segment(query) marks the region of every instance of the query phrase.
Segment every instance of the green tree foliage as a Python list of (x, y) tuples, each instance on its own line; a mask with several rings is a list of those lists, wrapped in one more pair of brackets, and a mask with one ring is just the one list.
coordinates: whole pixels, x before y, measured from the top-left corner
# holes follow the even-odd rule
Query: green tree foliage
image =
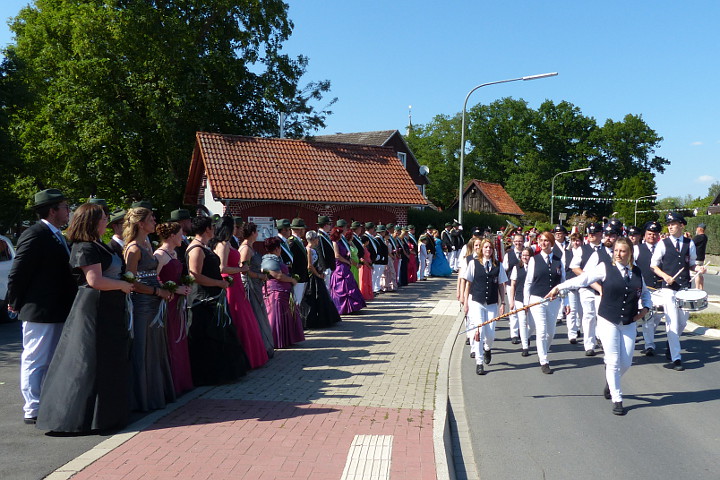
[(284, 1), (190, 0), (141, 1), (119, 0), (36, 0), (35, 6), (23, 9), (11, 24), (17, 40), (8, 50), (14, 77), (28, 87), (29, 99), (9, 110), (13, 141), (18, 145), (23, 167), (14, 188), (17, 195), (28, 199), (35, 189), (55, 186), (80, 199), (95, 194), (119, 205), (127, 197), (146, 197), (167, 210), (177, 207), (183, 192), (196, 131), (204, 131), (261, 136), (278, 134), (278, 112), (287, 112), (286, 134), (295, 138), (323, 126), (329, 104), (317, 110), (314, 106), (329, 89), (329, 81), (299, 85), (307, 65), (307, 57), (292, 58), (282, 53), (282, 43), (289, 38), (293, 28)]
[[(635, 224), (640, 226), (644, 225), (647, 221), (658, 219), (658, 214), (650, 212), (637, 214), (637, 222), (635, 223), (635, 216), (636, 210), (641, 212), (654, 209), (655, 198), (646, 198), (636, 202), (618, 201), (613, 203), (613, 211), (618, 212), (618, 217), (627, 225)], [(656, 190), (654, 176), (647, 172), (642, 172), (634, 176), (619, 180), (616, 192), (618, 198), (625, 199), (639, 199), (646, 196), (652, 195)]]
[[(622, 121), (608, 120), (600, 127), (593, 117), (584, 116), (579, 108), (568, 102), (544, 101), (537, 110), (530, 108), (524, 100), (505, 98), (487, 105), (479, 104), (471, 108), (467, 114), (467, 138), (464, 179), (468, 181), (473, 178), (502, 184), (524, 211), (550, 212), (551, 179), (560, 172), (589, 167), (591, 171), (558, 176), (555, 182), (555, 195), (582, 198), (611, 198), (623, 192), (628, 199), (654, 193), (654, 173), (662, 173), (669, 160), (653, 155), (662, 140), (638, 115), (626, 115)], [(431, 180), (428, 195), (431, 201), (441, 207), (447, 207), (457, 197), (460, 138), (460, 114), (453, 117), (438, 115), (429, 124), (417, 126), (409, 137), (408, 142), (419, 161), (430, 166)], [(590, 212), (597, 217), (611, 214), (613, 205), (593, 200), (566, 200), (555, 198), (555, 212)], [(632, 183), (625, 180), (637, 177)]]

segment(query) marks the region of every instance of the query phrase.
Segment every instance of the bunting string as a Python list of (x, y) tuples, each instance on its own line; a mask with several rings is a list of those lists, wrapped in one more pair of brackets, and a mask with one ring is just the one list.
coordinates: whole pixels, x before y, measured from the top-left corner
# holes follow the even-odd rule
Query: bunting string
[(634, 203), (644, 201), (650, 201), (654, 202), (657, 201), (653, 198), (639, 199), (613, 198), (608, 198), (586, 197), (582, 197), (560, 196), (556, 195), (552, 197), (559, 200), (582, 201), (593, 201), (609, 203), (616, 202), (629, 202)]

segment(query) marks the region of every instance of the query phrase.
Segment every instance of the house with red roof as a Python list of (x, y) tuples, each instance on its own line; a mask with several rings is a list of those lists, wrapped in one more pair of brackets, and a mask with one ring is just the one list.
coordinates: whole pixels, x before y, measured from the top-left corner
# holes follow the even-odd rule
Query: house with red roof
[(407, 208), (427, 206), (427, 202), (391, 147), (290, 139), (264, 138), (197, 132), (183, 203), (190, 205), (202, 205), (212, 213), (259, 218), (303, 218), (310, 229), (314, 228), (318, 215), (328, 215), (334, 220), (342, 218), (349, 222), (354, 220), (388, 223), (407, 223)]
[[(523, 216), (524, 213), (507, 192), (502, 185), (473, 179), (466, 186), (463, 193), (463, 211), (469, 211), (484, 212), (503, 215)], [(448, 207), (448, 210), (457, 209), (457, 198), (453, 204)]]

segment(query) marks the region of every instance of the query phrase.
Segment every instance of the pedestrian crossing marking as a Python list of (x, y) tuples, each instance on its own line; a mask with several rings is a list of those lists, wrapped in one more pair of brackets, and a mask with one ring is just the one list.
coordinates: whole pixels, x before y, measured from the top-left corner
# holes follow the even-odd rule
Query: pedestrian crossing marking
[(393, 438), (393, 435), (356, 435), (351, 444), (346, 463), (341, 480), (389, 480)]

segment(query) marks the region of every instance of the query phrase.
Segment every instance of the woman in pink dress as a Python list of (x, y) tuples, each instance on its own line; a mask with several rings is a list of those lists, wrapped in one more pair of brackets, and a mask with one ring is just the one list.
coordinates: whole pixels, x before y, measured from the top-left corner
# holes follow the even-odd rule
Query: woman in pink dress
[(158, 261), (157, 272), (161, 283), (172, 281), (178, 286), (172, 298), (167, 304), (166, 327), (168, 352), (175, 394), (179, 395), (194, 388), (191, 369), (186, 328), (186, 315), (179, 305), (192, 290), (189, 286), (182, 285), (181, 279), (183, 267), (176, 254), (176, 248), (182, 243), (182, 235), (181, 226), (173, 221), (156, 226), (156, 232), (163, 244), (153, 253)]
[(359, 267), (359, 287), (364, 299), (367, 300), (372, 300), (374, 296), (372, 285), (372, 263), (369, 247), (369, 239), (365, 234), (361, 237), (364, 250), (364, 255)]
[(351, 253), (344, 245), (341, 239), (343, 233), (341, 227), (334, 227), (330, 234), (330, 238), (333, 243), (335, 254), (336, 267), (332, 274), (328, 287), (331, 297), (340, 315), (343, 315), (358, 311), (366, 306), (363, 296), (351, 272)]
[(273, 338), (276, 348), (287, 348), (294, 344), (305, 340), (302, 323), (299, 314), (299, 310), (290, 296), (293, 287), (298, 281), (289, 275), (289, 267), (281, 260), (281, 240), (277, 237), (269, 237), (264, 240), (264, 247), (268, 253), (263, 256), (261, 266), (262, 272), (267, 273), (268, 279), (264, 288), (264, 300), (268, 313), (268, 317), (273, 333)]
[(417, 259), (417, 250), (418, 246), (409, 232), (410, 225), (406, 228), (403, 228), (401, 236), (406, 243), (408, 247), (409, 251), (408, 270), (408, 283), (414, 283), (418, 281), (417, 272), (418, 268)]
[(263, 366), (268, 360), (268, 355), (260, 331), (259, 326), (251, 305), (246, 295), (245, 288), (240, 274), (249, 270), (249, 265), (240, 266), (240, 255), (237, 249), (233, 248), (230, 243), (234, 228), (234, 219), (230, 216), (224, 216), (217, 224), (215, 228), (215, 236), (211, 241), (209, 245), (219, 257), (222, 276), (225, 279), (232, 278), (232, 282), (227, 290), (227, 302), (231, 317), (235, 325), (239, 341), (243, 347), (250, 362), (251, 368), (257, 368)]

